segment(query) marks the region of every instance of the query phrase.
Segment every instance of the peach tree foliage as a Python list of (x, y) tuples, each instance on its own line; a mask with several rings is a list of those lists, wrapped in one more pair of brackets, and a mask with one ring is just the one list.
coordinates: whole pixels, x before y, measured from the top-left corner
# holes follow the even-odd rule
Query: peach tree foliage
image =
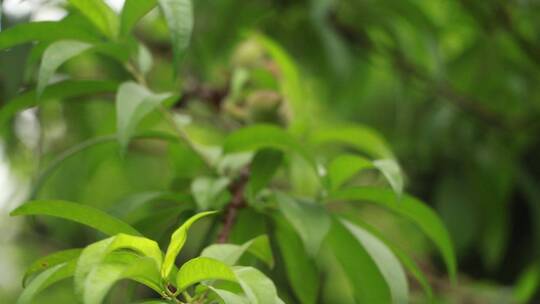
[[(448, 233), (435, 213), (425, 204), (403, 192), (403, 175), (395, 158), (385, 142), (377, 133), (363, 126), (324, 120), (310, 102), (295, 64), (277, 43), (261, 34), (252, 33), (235, 54), (230, 90), (223, 103), (221, 115), (232, 123), (217, 146), (198, 142), (189, 130), (189, 121), (178, 114), (175, 106), (181, 95), (177, 92), (155, 92), (147, 83), (147, 73), (152, 67), (152, 53), (133, 33), (134, 25), (151, 10), (157, 7), (168, 28), (173, 52), (174, 77), (182, 77), (178, 70), (190, 41), (193, 24), (193, 8), (190, 0), (127, 0), (120, 13), (116, 14), (102, 1), (69, 0), (70, 13), (58, 22), (34, 22), (17, 25), (0, 33), (0, 50), (28, 42), (38, 42), (43, 46), (36, 87), (21, 94), (0, 110), (0, 124), (5, 125), (15, 113), (51, 98), (60, 99), (115, 91), (117, 132), (82, 142), (49, 162), (36, 178), (29, 201), (13, 211), (11, 215), (53, 216), (73, 221), (96, 229), (103, 238), (83, 248), (60, 251), (39, 259), (28, 268), (23, 279), (24, 289), (17, 303), (31, 303), (44, 289), (64, 279), (73, 279), (76, 295), (85, 303), (101, 303), (116, 282), (127, 279), (146, 286), (155, 292), (155, 298), (144, 303), (319, 303), (324, 280), (340, 279), (350, 285), (350, 297), (357, 303), (407, 303), (410, 295), (407, 273), (416, 280), (430, 299), (432, 292), (428, 281), (413, 259), (376, 229), (351, 214), (361, 212), (359, 206), (370, 204), (387, 210), (413, 223), (431, 240), (441, 256), (451, 278), (455, 279), (456, 263)], [(204, 169), (204, 173), (191, 179), (189, 188), (154, 195), (138, 201), (138, 205), (118, 207), (122, 212), (113, 213), (75, 202), (35, 199), (44, 181), (67, 159), (94, 146), (116, 141), (121, 153), (130, 153), (130, 142), (152, 139), (182, 144), (184, 155), (189, 155)], [(130, 77), (121, 83), (111, 80), (82, 80), (71, 78), (51, 83), (57, 71), (65, 62), (87, 52), (100, 54), (120, 63)], [(135, 228), (130, 214), (159, 199), (174, 203), (168, 212), (185, 215), (163, 250), (156, 241)], [(197, 222), (209, 219), (218, 226), (217, 232), (208, 235), (210, 245), (179, 266), (177, 258), (190, 234), (190, 227)], [(139, 127), (144, 118), (157, 111), (167, 128), (146, 129)], [(374, 172), (386, 180), (387, 187), (358, 181), (365, 175), (373, 176)], [(229, 243), (231, 233), (236, 229), (252, 236), (241, 244)], [(271, 80), (270, 89), (257, 90), (256, 76), (262, 73)], [(149, 209), (145, 217), (157, 216), (160, 210)], [(240, 221), (239, 212), (247, 212), (249, 216)], [(324, 147), (331, 147), (334, 153), (326, 153)]]

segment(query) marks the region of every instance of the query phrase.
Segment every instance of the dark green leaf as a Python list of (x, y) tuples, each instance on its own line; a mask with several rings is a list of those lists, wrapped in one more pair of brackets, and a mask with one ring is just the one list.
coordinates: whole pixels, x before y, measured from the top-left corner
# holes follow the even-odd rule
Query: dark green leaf
[(265, 187), (270, 181), (283, 161), (283, 153), (272, 149), (264, 149), (257, 152), (254, 157), (251, 163), (250, 172), (250, 178), (247, 185), (247, 193), (248, 197), (253, 198), (257, 195), (257, 193)]
[(451, 279), (455, 281), (456, 267), (456, 259), (454, 254), (452, 242), (448, 233), (442, 222), (433, 210), (418, 200), (410, 196), (404, 195), (397, 204), (395, 200), (395, 194), (391, 190), (380, 188), (367, 188), (352, 188), (336, 192), (330, 196), (329, 200), (341, 200), (366, 201), (380, 205), (406, 218), (416, 224), (435, 244), (441, 253), (446, 264)]
[(409, 302), (407, 277), (401, 263), (391, 250), (381, 241), (366, 230), (349, 222), (342, 222), (361, 244), (374, 261), (387, 282), (392, 298), (392, 303), (407, 303)]
[(275, 197), (280, 210), (284, 215), (287, 220), (295, 229), (301, 238), (307, 251), (310, 255), (315, 256), (319, 250), (321, 244), (330, 228), (331, 222), (327, 212), (324, 207), (315, 203), (302, 202), (282, 193), (276, 193)]
[(47, 215), (66, 219), (86, 225), (109, 235), (114, 235), (120, 233), (124, 233), (134, 235), (140, 235), (140, 233), (132, 227), (120, 220), (109, 215), (101, 210), (88, 206), (80, 204), (63, 201), (42, 200), (40, 201), (31, 201), (22, 205), (11, 212), (11, 216), (26, 215)]
[(391, 303), (391, 295), (390, 290), (382, 273), (373, 259), (363, 246), (359, 243), (351, 232), (338, 220), (334, 219), (332, 226), (327, 238), (328, 244), (337, 259), (341, 265), (351, 284), (354, 288), (354, 295), (358, 303)]
[(283, 260), (283, 267), (286, 271), (287, 277), (291, 285), (296, 296), (302, 304), (312, 304), (317, 302), (320, 286), (320, 280), (318, 270), (313, 260), (305, 255), (305, 249), (302, 245), (302, 241), (290, 225), (280, 218), (276, 218), (276, 226), (275, 235)]

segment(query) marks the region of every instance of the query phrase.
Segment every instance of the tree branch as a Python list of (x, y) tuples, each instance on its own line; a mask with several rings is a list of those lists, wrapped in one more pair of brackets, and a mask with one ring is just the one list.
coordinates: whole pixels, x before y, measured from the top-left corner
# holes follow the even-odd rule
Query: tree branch
[(244, 194), (245, 187), (247, 183), (249, 175), (249, 171), (247, 169), (242, 171), (242, 172), (238, 178), (229, 188), (233, 196), (229, 204), (227, 205), (222, 229), (219, 234), (217, 242), (220, 243), (226, 243), (228, 239), (236, 220), (239, 210), (245, 207), (246, 205)]

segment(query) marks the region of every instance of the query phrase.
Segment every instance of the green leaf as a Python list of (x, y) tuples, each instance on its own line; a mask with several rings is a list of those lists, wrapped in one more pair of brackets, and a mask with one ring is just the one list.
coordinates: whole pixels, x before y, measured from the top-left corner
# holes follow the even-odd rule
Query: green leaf
[(389, 248), (385, 244), (370, 233), (368, 231), (349, 222), (343, 221), (343, 223), (348, 229), (363, 246), (374, 261), (388, 284), (392, 298), (392, 303), (408, 303), (409, 299), (408, 284), (405, 272), (399, 260)]
[(152, 9), (156, 6), (158, 0), (126, 0), (122, 9), (121, 16), (120, 15), (121, 23), (121, 29), (120, 31), (121, 35), (125, 35), (129, 34), (138, 21)]
[(325, 126), (313, 133), (313, 141), (320, 144), (327, 143), (340, 143), (349, 146), (374, 158), (393, 159), (393, 155), (386, 142), (378, 133), (371, 129), (360, 125), (351, 125), (335, 126), (325, 125)]
[[(145, 266), (145, 268), (148, 272), (153, 268), (157, 276), (156, 279), (147, 281), (147, 285), (151, 287), (159, 292), (159, 269), (162, 264), (162, 253), (155, 241), (142, 237), (134, 236), (123, 234), (118, 235), (96, 242), (86, 247), (81, 254), (78, 260), (75, 275), (75, 289), (80, 296), (86, 298), (88, 277), (95, 267), (99, 266), (106, 261), (107, 257), (113, 253), (123, 250), (134, 253), (140, 256), (149, 258), (152, 262), (153, 267)], [(112, 270), (120, 275), (122, 269), (116, 268)], [(153, 285), (152, 282), (158, 282)]]
[(159, 272), (153, 260), (147, 257), (140, 257), (128, 252), (115, 252), (106, 258), (106, 261), (92, 268), (85, 279), (82, 299), (84, 304), (100, 304), (103, 300), (108, 292), (115, 283), (122, 279), (130, 279), (141, 283), (153, 289), (159, 293), (161, 288)]
[(534, 296), (540, 285), (540, 268), (538, 263), (534, 263), (534, 264), (528, 267), (524, 272), (520, 274), (517, 281), (514, 286), (513, 297), (517, 303), (522, 304), (527, 303), (531, 303), (531, 300)]
[(36, 273), (43, 271), (57, 265), (62, 264), (71, 260), (78, 258), (82, 251), (82, 249), (70, 249), (56, 252), (44, 257), (40, 258), (32, 263), (27, 269), (24, 274), (23, 279), (23, 287), (27, 285), (30, 277)]
[(280, 218), (276, 218), (276, 226), (275, 235), (279, 249), (283, 258), (283, 265), (289, 282), (296, 296), (302, 304), (312, 304), (316, 303), (321, 285), (318, 271), (314, 261), (305, 255), (305, 250), (300, 238), (289, 224)]
[(354, 294), (355, 298), (358, 303), (391, 303), (391, 297), (390, 290), (382, 273), (373, 259), (363, 246), (358, 242), (353, 234), (338, 220), (334, 219), (332, 226), (327, 238), (328, 244), (349, 280), (354, 289)]
[(254, 125), (239, 129), (227, 137), (224, 144), (224, 153), (230, 153), (248, 151), (254, 151), (266, 148), (271, 148), (287, 152), (296, 152), (306, 160), (314, 169), (316, 172), (316, 162), (306, 150), (299, 144), (297, 140), (284, 130), (273, 125), (261, 124), (257, 125)]
[(48, 21), (21, 23), (6, 29), (0, 32), (0, 50), (10, 48), (20, 44), (38, 41), (51, 41), (67, 39), (72, 39), (89, 42), (96, 42), (100, 40), (96, 35), (85, 31), (81, 26), (76, 26), (68, 20), (56, 21), (58, 22)]
[(206, 177), (202, 176), (195, 179), (191, 185), (191, 191), (193, 194), (196, 204), (197, 202), (198, 209), (202, 211), (210, 209), (218, 209), (222, 207), (227, 201), (228, 196), (225, 195), (227, 188), (230, 183), (230, 179), (226, 177)]
[[(98, 93), (111, 92), (115, 91), (118, 86), (116, 82), (111, 81), (89, 80), (68, 80), (48, 85), (41, 96), (41, 102), (50, 99), (65, 99)], [(31, 107), (38, 105), (38, 101), (36, 97), (36, 90), (28, 90), (8, 102), (0, 108), (0, 127), (5, 126), (12, 117), (18, 112)]]
[(64, 40), (55, 42), (48, 46), (44, 53), (39, 71), (37, 87), (37, 95), (39, 98), (48, 84), (50, 79), (58, 68), (65, 62), (74, 57), (82, 53), (92, 47), (92, 44), (73, 40)]
[(218, 297), (222, 299), (224, 304), (249, 304), (248, 300), (245, 298), (241, 296), (235, 294), (227, 290), (215, 288), (211, 286), (208, 288), (218, 295)]
[(335, 190), (339, 189), (345, 182), (360, 171), (373, 168), (373, 163), (369, 160), (361, 156), (350, 154), (344, 154), (339, 156), (332, 160), (328, 166), (328, 175), (330, 182), (330, 189)]
[(185, 222), (172, 234), (171, 239), (166, 252), (163, 264), (161, 270), (161, 274), (162, 278), (167, 279), (173, 267), (176, 258), (186, 241), (187, 237), (187, 233), (192, 224), (198, 220), (206, 216), (211, 215), (216, 213), (216, 211), (208, 211), (206, 212), (198, 213), (190, 218)]
[(451, 279), (455, 282), (456, 268), (456, 259), (454, 253), (453, 246), (449, 235), (442, 222), (433, 210), (418, 200), (410, 196), (404, 195), (398, 204), (395, 200), (395, 194), (391, 190), (380, 188), (364, 187), (362, 188), (352, 188), (338, 191), (330, 195), (329, 200), (366, 201), (382, 206), (406, 218), (416, 224), (435, 244), (441, 253), (444, 260)]
[(35, 296), (40, 292), (48, 287), (53, 284), (69, 277), (73, 275), (75, 268), (76, 259), (71, 261), (56, 265), (48, 269), (37, 275), (35, 279), (31, 281), (29, 285), (23, 290), (18, 299), (16, 303), (19, 304), (28, 304), (32, 303)]
[(266, 235), (261, 235), (244, 243), (243, 245), (227, 244), (213, 244), (207, 247), (202, 251), (201, 256), (215, 259), (231, 266), (235, 265), (245, 252), (249, 252), (264, 262), (270, 267), (273, 267), (274, 262), (268, 238)]
[(250, 267), (238, 267), (234, 269), (235, 275), (245, 294), (251, 304), (276, 304), (278, 297), (276, 288), (272, 281), (257, 269)]
[(303, 242), (307, 252), (312, 256), (315, 256), (319, 250), (322, 242), (330, 229), (331, 221), (324, 207), (315, 203), (302, 202), (282, 193), (277, 192), (275, 196), (280, 210), (284, 215), (287, 220), (296, 230)]
[(373, 227), (362, 221), (355, 219), (354, 224), (367, 231), (374, 236), (391, 250), (395, 256), (399, 259), (401, 263), (407, 270), (418, 282), (422, 287), (429, 300), (433, 300), (433, 293), (430, 284), (428, 280), (422, 271), (413, 259), (407, 255), (404, 251), (399, 248), (395, 246)]
[(118, 138), (121, 146), (125, 149), (138, 123), (148, 114), (173, 95), (167, 93), (163, 94), (154, 94), (144, 87), (134, 82), (129, 81), (120, 85), (116, 97), (116, 106), (117, 124)]
[(381, 171), (398, 197), (399, 199), (403, 192), (404, 185), (404, 181), (403, 174), (399, 165), (394, 159), (380, 159), (372, 162), (374, 166)]
[(181, 266), (177, 274), (176, 282), (178, 290), (183, 291), (188, 287), (199, 282), (211, 280), (223, 280), (236, 282), (236, 278), (234, 273), (230, 266), (218, 260), (206, 257), (199, 257), (190, 260)]
[(253, 199), (257, 195), (259, 191), (266, 187), (272, 178), (283, 161), (283, 152), (271, 149), (262, 149), (256, 153), (251, 163), (250, 178), (247, 185), (247, 196)]
[(10, 216), (27, 215), (47, 215), (66, 219), (86, 225), (102, 232), (108, 235), (114, 235), (120, 233), (135, 235), (140, 235), (140, 233), (132, 227), (119, 219), (115, 218), (100, 210), (89, 206), (65, 201), (45, 200), (29, 201), (11, 212)]
[(192, 0), (158, 0), (159, 5), (164, 16), (170, 33), (173, 49), (174, 61), (174, 66), (175, 72), (179, 68), (180, 60), (182, 57), (190, 42), (193, 25), (193, 15)]
[(95, 0), (91, 1), (85, 0), (69, 0), (69, 3), (79, 10), (93, 25), (109, 38), (113, 38), (117, 37), (118, 33), (119, 25), (118, 16), (114, 13), (110, 7), (101, 0)]

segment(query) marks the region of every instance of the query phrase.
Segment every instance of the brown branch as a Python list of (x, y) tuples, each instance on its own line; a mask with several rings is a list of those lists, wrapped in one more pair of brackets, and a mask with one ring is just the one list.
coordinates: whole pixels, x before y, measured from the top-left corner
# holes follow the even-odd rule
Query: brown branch
[(225, 215), (222, 229), (219, 234), (217, 242), (220, 243), (226, 243), (228, 239), (236, 220), (239, 210), (247, 206), (246, 205), (244, 194), (245, 187), (247, 183), (249, 175), (248, 170), (244, 170), (237, 179), (229, 188), (233, 196), (230, 202), (227, 206), (225, 210)]

